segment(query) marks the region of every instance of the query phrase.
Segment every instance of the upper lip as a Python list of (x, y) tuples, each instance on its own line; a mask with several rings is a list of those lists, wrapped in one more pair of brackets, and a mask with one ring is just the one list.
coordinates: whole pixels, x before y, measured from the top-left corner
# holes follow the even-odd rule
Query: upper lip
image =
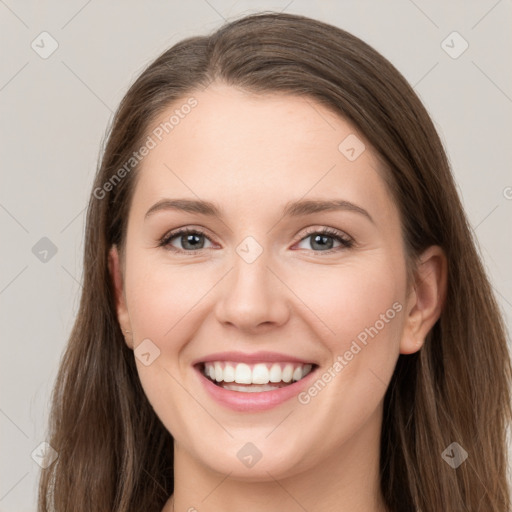
[(230, 351), (226, 352), (220, 352), (207, 355), (197, 359), (191, 364), (195, 365), (201, 363), (216, 361), (229, 361), (245, 363), (272, 362), (291, 362), (307, 364), (316, 364), (311, 360), (305, 359), (290, 355), (276, 352), (262, 351), (251, 353), (247, 353), (236, 351)]

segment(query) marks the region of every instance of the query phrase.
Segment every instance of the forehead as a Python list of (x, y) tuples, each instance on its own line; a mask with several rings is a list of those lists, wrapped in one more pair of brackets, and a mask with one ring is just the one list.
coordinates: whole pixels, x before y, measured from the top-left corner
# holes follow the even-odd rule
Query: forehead
[(310, 97), (285, 94), (271, 94), (257, 95), (225, 85), (212, 84), (207, 90), (193, 93), (173, 103), (157, 118), (148, 131), (154, 146), (141, 162), (135, 196), (147, 205), (163, 197), (184, 197), (212, 199), (219, 203), (228, 203), (236, 208), (255, 209), (280, 207), (289, 200), (307, 196), (350, 199), (364, 202), (364, 196), (371, 196), (371, 201), (382, 208), (389, 208), (390, 199), (383, 179), (381, 165), (377, 156), (359, 131), (350, 123)]

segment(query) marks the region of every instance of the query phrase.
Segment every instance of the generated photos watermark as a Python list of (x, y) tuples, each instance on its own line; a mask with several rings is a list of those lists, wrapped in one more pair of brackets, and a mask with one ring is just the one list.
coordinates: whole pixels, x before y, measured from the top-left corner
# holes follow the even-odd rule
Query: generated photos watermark
[(199, 104), (196, 98), (190, 97), (187, 101), (178, 108), (175, 109), (169, 119), (159, 124), (147, 137), (145, 141), (139, 149), (133, 152), (132, 156), (100, 187), (96, 187), (93, 191), (94, 198), (101, 200), (106, 196), (107, 192), (111, 192), (150, 152), (163, 140), (165, 136), (172, 132), (191, 111), (191, 110)]
[(397, 314), (402, 311), (403, 307), (401, 303), (397, 301), (384, 313), (380, 314), (379, 319), (372, 325), (362, 330), (352, 342), (349, 349), (342, 354), (337, 356), (335, 361), (307, 390), (299, 393), (298, 398), (299, 403), (306, 405), (326, 387), (349, 363), (368, 343), (370, 337), (372, 340)]

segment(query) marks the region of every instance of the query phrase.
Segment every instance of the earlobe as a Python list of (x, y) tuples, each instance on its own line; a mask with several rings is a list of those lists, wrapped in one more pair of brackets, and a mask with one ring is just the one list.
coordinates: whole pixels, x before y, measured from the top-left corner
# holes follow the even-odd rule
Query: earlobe
[(120, 255), (117, 246), (113, 245), (109, 252), (108, 259), (108, 267), (113, 286), (115, 298), (116, 311), (119, 324), (129, 348), (133, 349), (133, 341), (129, 316), (125, 298), (124, 289), (123, 275), (120, 262)]
[(410, 354), (418, 351), (423, 345), (427, 335), (441, 315), (446, 295), (447, 279), (447, 261), (443, 249), (438, 246), (431, 246), (421, 256), (415, 275), (413, 286), (407, 302), (406, 314), (400, 347), (400, 354)]

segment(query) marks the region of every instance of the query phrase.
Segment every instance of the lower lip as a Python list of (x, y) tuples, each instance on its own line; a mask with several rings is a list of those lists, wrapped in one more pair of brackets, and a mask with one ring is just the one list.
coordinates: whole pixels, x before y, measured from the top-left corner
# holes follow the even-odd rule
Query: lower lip
[(250, 412), (267, 410), (277, 406), (290, 399), (298, 395), (302, 389), (306, 387), (316, 373), (316, 369), (312, 371), (305, 377), (287, 386), (270, 391), (258, 392), (240, 392), (226, 389), (213, 383), (213, 382), (204, 376), (200, 369), (195, 368), (203, 385), (212, 398), (220, 404), (234, 410), (242, 412), (246, 411)]

